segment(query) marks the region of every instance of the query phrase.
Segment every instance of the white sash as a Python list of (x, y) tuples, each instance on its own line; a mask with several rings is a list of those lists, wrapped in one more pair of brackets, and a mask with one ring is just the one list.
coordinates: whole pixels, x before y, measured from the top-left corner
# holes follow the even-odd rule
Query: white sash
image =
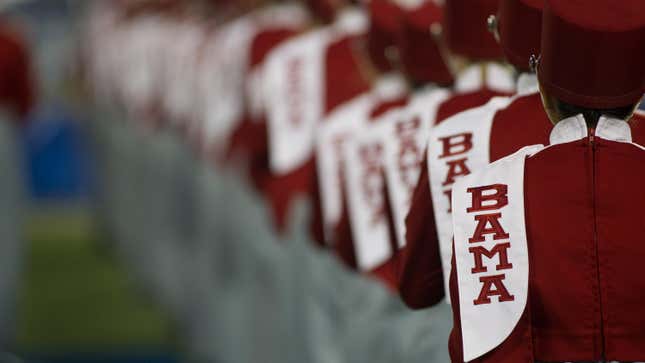
[[(490, 160), (490, 133), (495, 112), (509, 103), (511, 99), (499, 97), (491, 99), (486, 105), (460, 113), (448, 119), (431, 129), (428, 141), (428, 159), (429, 179), (435, 220), (438, 237), (447, 302), (449, 300), (448, 285), (452, 252), (452, 239), (453, 235), (450, 209), (450, 191), (453, 184), (458, 178), (489, 164)], [(453, 145), (445, 151), (446, 144)], [(456, 178), (451, 178), (451, 173)]]
[(416, 93), (408, 105), (402, 111), (399, 118), (392, 124), (390, 137), (385, 139), (385, 160), (384, 164), (385, 172), (395, 228), (398, 248), (402, 248), (405, 244), (405, 219), (410, 207), (412, 195), (419, 178), (421, 164), (429, 130), (435, 122), (438, 106), (451, 95), (448, 90), (440, 88), (429, 88)]
[(382, 77), (370, 91), (340, 106), (327, 117), (317, 126), (316, 141), (316, 149), (317, 167), (325, 238), (330, 239), (333, 233), (332, 228), (336, 226), (340, 219), (342, 210), (341, 175), (341, 169), (343, 162), (343, 154), (342, 149), (347, 139), (351, 138), (357, 131), (364, 127), (373, 106), (378, 102), (402, 96), (406, 87), (405, 81), (398, 75)]
[[(250, 59), (250, 52), (253, 40), (258, 33), (266, 29), (275, 28), (289, 28), (300, 29), (309, 20), (301, 5), (276, 5), (263, 8), (236, 19), (218, 29), (205, 54), (209, 60), (202, 75), (201, 84), (203, 97), (202, 108), (205, 120), (205, 146), (221, 151), (226, 150), (232, 132), (242, 118), (247, 99), (246, 95), (252, 95), (252, 104), (255, 111), (259, 107), (258, 103), (263, 101), (262, 96), (261, 73), (253, 73), (253, 80), (251, 84), (247, 84), (246, 80)], [(249, 94), (249, 85), (253, 91)]]
[(344, 167), (348, 207), (355, 252), (358, 266), (361, 271), (369, 271), (386, 261), (392, 254), (389, 232), (388, 220), (385, 207), (385, 197), (383, 190), (385, 181), (382, 167), (384, 159), (384, 140), (391, 136), (389, 132), (400, 110), (393, 110), (366, 125), (356, 136), (347, 143)]
[[(494, 349), (508, 337), (524, 312), (528, 294), (529, 264), (524, 207), (524, 167), (526, 158), (544, 148), (541, 144), (525, 147), (509, 156), (494, 162), (490, 166), (461, 179), (453, 186), (453, 208), (454, 245), (463, 341), (464, 361), (470, 361)], [(473, 189), (482, 188), (483, 201), (477, 202), (478, 191)], [(478, 225), (495, 231), (477, 232)], [(478, 218), (484, 216), (494, 216), (491, 220)], [(493, 222), (497, 222), (499, 227), (495, 230)]]
[[(257, 20), (262, 28), (269, 28), (276, 27), (292, 29), (302, 29), (309, 20), (308, 13), (301, 4), (276, 4), (260, 11), (257, 17)], [(246, 107), (251, 117), (251, 120), (259, 120), (260, 116), (264, 115), (266, 102), (263, 87), (265, 62), (261, 62), (249, 70), (246, 76), (244, 88), (245, 88)]]
[(265, 65), (263, 86), (266, 102), (271, 171), (280, 175), (290, 172), (304, 163), (311, 155), (314, 149), (316, 124), (322, 119), (325, 111), (325, 54), (330, 43), (345, 36), (362, 32), (366, 26), (364, 16), (354, 17), (341, 17), (337, 23), (305, 34), (288, 41), (272, 52)]
[(317, 129), (316, 146), (316, 163), (325, 238), (328, 244), (333, 234), (333, 229), (339, 221), (342, 213), (341, 166), (343, 162), (343, 149), (347, 141), (356, 131), (361, 129), (369, 115), (370, 108), (373, 103), (370, 94), (364, 94), (346, 104), (342, 105), (324, 120)]
[(323, 115), (325, 102), (324, 95), (324, 52), (328, 43), (331, 42), (333, 33), (329, 26), (297, 37), (284, 43), (271, 53), (265, 65), (264, 82), (263, 88), (266, 101), (266, 110), (269, 140), (270, 160), (271, 169), (278, 174), (285, 174), (305, 162), (313, 145), (314, 127)]

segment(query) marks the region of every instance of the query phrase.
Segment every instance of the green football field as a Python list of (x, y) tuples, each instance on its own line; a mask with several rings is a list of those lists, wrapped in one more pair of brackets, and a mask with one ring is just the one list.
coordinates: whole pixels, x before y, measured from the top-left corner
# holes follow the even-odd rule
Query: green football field
[(102, 241), (88, 214), (81, 209), (71, 210), (54, 210), (33, 212), (27, 224), (28, 245), (23, 285), (19, 299), (17, 345), (20, 351), (40, 354), (54, 352), (96, 352), (135, 349), (167, 351), (173, 348), (172, 322), (158, 308), (141, 293), (132, 279), (110, 253), (109, 245)]

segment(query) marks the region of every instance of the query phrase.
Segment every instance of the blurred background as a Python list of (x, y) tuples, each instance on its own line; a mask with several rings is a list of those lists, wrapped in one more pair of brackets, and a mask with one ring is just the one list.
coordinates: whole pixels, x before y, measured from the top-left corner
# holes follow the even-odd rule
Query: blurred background
[(33, 94), (29, 112), (20, 112), (20, 126), (11, 130), (21, 173), (20, 189), (24, 198), (11, 213), (21, 213), (24, 217), (24, 244), (21, 248), (21, 271), (15, 304), (4, 305), (2, 330), (3, 350), (9, 354), (0, 361), (13, 361), (15, 355), (30, 362), (176, 362), (176, 350), (173, 325), (167, 313), (135, 287), (131, 277), (106, 244), (94, 217), (93, 199), (96, 194), (96, 157), (84, 126), (88, 117), (73, 88), (79, 65), (80, 22), (86, 7), (85, 1), (62, 1), (1, 1), (0, 8), (3, 26), (10, 27), (26, 48), (31, 67), (29, 76), (33, 82)]

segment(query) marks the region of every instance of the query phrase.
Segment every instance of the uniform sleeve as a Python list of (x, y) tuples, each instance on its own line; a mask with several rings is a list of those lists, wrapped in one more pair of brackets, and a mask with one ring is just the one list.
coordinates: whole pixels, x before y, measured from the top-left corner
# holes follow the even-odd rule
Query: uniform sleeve
[(451, 305), (453, 313), (453, 327), (449, 337), (449, 352), (452, 362), (463, 362), (463, 343), (461, 331), (461, 325), (460, 310), (458, 290), (454, 252), (454, 245), (451, 261), (451, 271), (449, 280), (450, 288)]
[(427, 308), (439, 302), (444, 296), (444, 291), (441, 262), (438, 239), (433, 210), (432, 198), (429, 186), (429, 173), (426, 159), (424, 159), (421, 169), (421, 175), (414, 191), (410, 210), (406, 218), (406, 245), (399, 253), (398, 269), (399, 289), (402, 299), (410, 308), (417, 309)]
[(346, 192), (344, 186), (341, 187), (342, 197), (342, 208), (341, 217), (338, 224), (335, 228), (334, 233), (334, 238), (333, 249), (336, 254), (345, 265), (354, 270), (357, 270), (357, 265), (354, 247), (354, 243), (351, 229), (351, 225), (347, 203)]
[[(324, 226), (322, 205), (319, 181), (318, 168), (314, 166), (312, 182), (311, 195), (312, 208), (311, 219), (309, 223), (309, 232), (312, 239), (318, 247), (325, 247), (326, 245), (324, 230)], [(314, 155), (314, 164), (319, 163)]]

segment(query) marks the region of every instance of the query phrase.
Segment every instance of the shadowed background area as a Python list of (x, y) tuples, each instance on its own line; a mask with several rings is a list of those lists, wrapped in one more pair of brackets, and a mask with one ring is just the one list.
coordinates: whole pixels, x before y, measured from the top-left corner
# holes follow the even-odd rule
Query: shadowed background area
[(23, 176), (28, 203), (26, 208), (24, 262), (17, 305), (15, 342), (11, 349), (30, 362), (175, 362), (176, 358), (172, 324), (167, 314), (153, 301), (142, 293), (106, 242), (107, 237), (97, 225), (91, 204), (95, 188), (94, 180), (96, 163), (83, 123), (84, 115), (75, 104), (70, 102), (70, 75), (78, 65), (77, 59), (78, 23), (84, 1), (23, 1), (4, 8), (5, 15), (23, 34), (28, 44), (37, 84), (37, 102), (29, 116), (28, 124), (17, 135), (21, 152)]

